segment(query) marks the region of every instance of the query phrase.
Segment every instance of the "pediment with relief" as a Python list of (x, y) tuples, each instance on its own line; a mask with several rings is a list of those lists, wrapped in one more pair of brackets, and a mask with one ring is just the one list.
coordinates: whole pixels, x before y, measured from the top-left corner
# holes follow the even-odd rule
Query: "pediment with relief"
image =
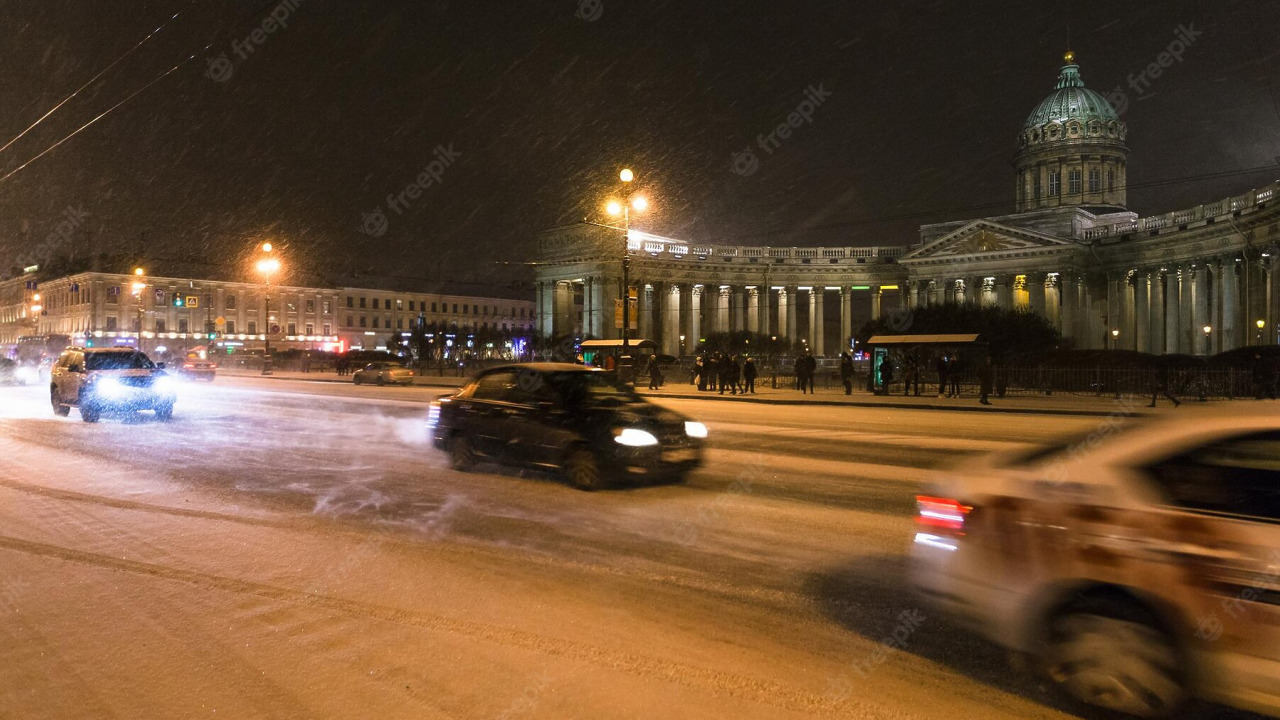
[(902, 260), (994, 255), (1022, 250), (1065, 247), (1072, 243), (1040, 233), (979, 221), (975, 221), (904, 256)]

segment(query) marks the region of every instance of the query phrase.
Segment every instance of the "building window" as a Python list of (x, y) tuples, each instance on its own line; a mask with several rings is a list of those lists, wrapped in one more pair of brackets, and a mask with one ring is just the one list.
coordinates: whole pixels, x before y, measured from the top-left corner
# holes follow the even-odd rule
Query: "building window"
[(391, 299), (387, 298), (388, 299), (384, 299), (384, 309), (389, 310), (391, 309)]
[(323, 335), (327, 337), (332, 335), (331, 326), (330, 324), (323, 324)]
[(347, 315), (346, 320), (345, 327), (354, 327), (354, 320), (352, 315)]
[(455, 314), (459, 313), (458, 312), (458, 305), (457, 303), (453, 303), (452, 308), (452, 312)]
[(1056, 171), (1049, 173), (1049, 181), (1048, 194), (1050, 197), (1057, 196), (1060, 190), (1060, 173)]
[(1042, 194), (1042, 185), (1040, 173), (1036, 173), (1034, 177), (1034, 196), (1037, 200), (1041, 198)]
[(402, 330), (404, 326), (403, 323), (403, 318), (398, 317), (396, 320), (396, 327), (398, 330)]
[(346, 308), (354, 308), (354, 298), (351, 296), (346, 296)]
[(235, 334), (235, 320), (227, 320), (225, 327), (225, 334)]
[(1101, 174), (1099, 169), (1095, 168), (1089, 170), (1088, 179), (1088, 187), (1090, 193), (1096, 193), (1101, 191)]
[(314, 325), (308, 322), (305, 326), (305, 336), (314, 336)]
[(189, 321), (186, 319), (179, 319), (178, 324), (178, 332), (184, 334), (189, 332)]
[(367, 307), (367, 298), (363, 297), (362, 296), (359, 300), (359, 306), (362, 310), (363, 309)]
[(365, 316), (361, 316), (359, 320), (359, 327), (363, 328), (367, 326), (367, 317)]
[(331, 313), (331, 304), (329, 300), (324, 300), (322, 303), (322, 310), (323, 314), (328, 315)]
[(157, 318), (155, 321), (155, 332), (160, 333), (166, 332), (166, 320)]
[(256, 321), (248, 321), (248, 334), (255, 335), (257, 334), (257, 326)]
[(415, 301), (411, 300), (408, 303), (408, 308), (410, 312), (414, 311), (415, 309)]
[(1071, 169), (1068, 174), (1069, 182), (1068, 194), (1076, 195), (1081, 193), (1081, 171), (1078, 169)]
[(401, 299), (397, 299), (396, 302), (396, 309), (399, 310), (403, 310), (403, 302)]
[(431, 305), (431, 312), (433, 313), (437, 312), (437, 303), (433, 302)]
[(379, 327), (379, 319), (376, 315), (372, 319), (372, 328), (374, 329), (378, 329)]
[(296, 323), (287, 323), (287, 336), (297, 336), (296, 327)]
[(106, 319), (106, 331), (117, 331), (118, 327), (118, 321), (116, 317), (112, 316), (108, 316)]
[(305, 312), (310, 313), (315, 313), (315, 299), (309, 299), (305, 301)]
[(1115, 189), (1115, 174), (1114, 170), (1109, 170), (1107, 178), (1108, 178), (1108, 190), (1114, 193)]

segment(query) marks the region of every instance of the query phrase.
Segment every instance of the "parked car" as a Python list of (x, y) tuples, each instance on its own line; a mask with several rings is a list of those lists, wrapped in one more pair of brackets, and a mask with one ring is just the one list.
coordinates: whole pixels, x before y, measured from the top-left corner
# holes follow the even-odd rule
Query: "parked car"
[(211, 382), (216, 378), (217, 364), (211, 361), (194, 359), (187, 359), (175, 369), (175, 374), (190, 379)]
[(51, 370), (50, 399), (55, 414), (66, 417), (73, 406), (79, 408), (82, 420), (89, 423), (97, 422), (103, 414), (151, 410), (158, 419), (167, 420), (171, 417), (176, 399), (173, 379), (142, 352), (129, 348), (86, 348), (72, 347), (63, 352)]
[(701, 463), (707, 427), (680, 414), (644, 400), (630, 388), (618, 382), (614, 373), (567, 363), (538, 363), (491, 367), (455, 393), (431, 404), (428, 419), (436, 447), (450, 452), (453, 468), (467, 471), (480, 460), (558, 471), (577, 488), (592, 490), (623, 478), (638, 477), (678, 481)]
[(1195, 699), (1280, 716), (1280, 415), (1271, 404), (1233, 405), (1115, 428), (1107, 423), (1090, 435), (1028, 452), (987, 456), (941, 473), (927, 493), (917, 498), (918, 526), (912, 547), (914, 583), (930, 603), (987, 637), (1033, 659), (1033, 665), (1069, 698), (1140, 717), (1162, 717)]
[(395, 384), (401, 384), (408, 385), (412, 383), (414, 375), (414, 371), (399, 364), (387, 362), (374, 362), (368, 364), (363, 368), (355, 372), (352, 380), (354, 384), (373, 383), (378, 385)]

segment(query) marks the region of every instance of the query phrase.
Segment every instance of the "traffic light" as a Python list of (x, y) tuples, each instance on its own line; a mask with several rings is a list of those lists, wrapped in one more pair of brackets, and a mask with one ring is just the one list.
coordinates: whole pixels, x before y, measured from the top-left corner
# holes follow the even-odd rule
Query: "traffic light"
[(172, 301), (173, 306), (178, 307), (184, 307), (184, 301), (181, 295), (174, 293)]

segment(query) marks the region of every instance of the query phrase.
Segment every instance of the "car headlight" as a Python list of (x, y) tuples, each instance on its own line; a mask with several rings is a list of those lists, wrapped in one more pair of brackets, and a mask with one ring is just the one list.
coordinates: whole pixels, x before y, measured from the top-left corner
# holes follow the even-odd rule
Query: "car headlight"
[(433, 402), (429, 405), (427, 417), (427, 426), (430, 428), (434, 428), (438, 425), (440, 416), (440, 405), (438, 401), (437, 402)]
[(154, 379), (152, 386), (154, 390), (159, 393), (168, 394), (175, 392), (175, 387), (173, 379), (167, 376), (162, 376)]
[(36, 369), (26, 366), (22, 366), (16, 372), (16, 377), (19, 382), (23, 384), (34, 384), (38, 379), (38, 373)]
[(685, 432), (688, 437), (697, 438), (706, 438), (708, 435), (707, 427), (703, 423), (691, 421), (687, 421), (685, 424)]
[(619, 444), (630, 447), (640, 447), (657, 445), (659, 441), (653, 434), (647, 431), (635, 428), (622, 428), (614, 430), (614, 440)]
[(119, 397), (124, 395), (127, 391), (126, 387), (117, 378), (108, 377), (100, 378), (95, 384), (95, 388), (98, 393), (108, 397)]

